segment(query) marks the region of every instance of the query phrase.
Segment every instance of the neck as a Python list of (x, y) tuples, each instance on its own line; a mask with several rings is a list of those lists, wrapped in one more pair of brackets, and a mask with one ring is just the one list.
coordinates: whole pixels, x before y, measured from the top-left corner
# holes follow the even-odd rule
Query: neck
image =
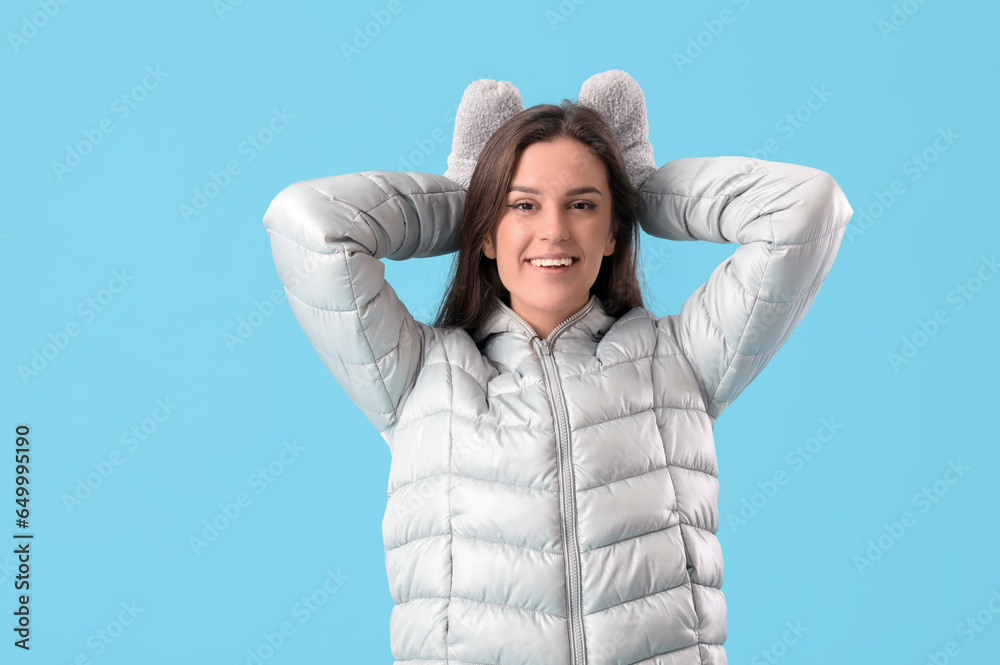
[(511, 309), (527, 322), (539, 337), (546, 339), (551, 333), (556, 328), (564, 321), (584, 308), (590, 299), (589, 294), (583, 302), (555, 310), (539, 309), (528, 306), (512, 297)]

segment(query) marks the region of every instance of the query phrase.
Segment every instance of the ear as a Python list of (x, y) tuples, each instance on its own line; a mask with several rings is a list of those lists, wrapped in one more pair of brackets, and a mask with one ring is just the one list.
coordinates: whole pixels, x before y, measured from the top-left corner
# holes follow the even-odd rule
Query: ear
[(611, 232), (609, 240), (605, 247), (603, 254), (604, 256), (608, 256), (613, 254), (616, 242), (613, 232), (612, 234)]
[(485, 256), (490, 259), (496, 259), (496, 253), (492, 243), (489, 237), (488, 237), (483, 240), (482, 250)]

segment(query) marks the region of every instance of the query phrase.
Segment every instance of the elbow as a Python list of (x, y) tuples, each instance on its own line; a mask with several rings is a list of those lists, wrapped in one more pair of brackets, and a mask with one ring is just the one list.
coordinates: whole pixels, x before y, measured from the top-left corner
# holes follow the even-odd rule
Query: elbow
[(825, 197), (826, 205), (830, 215), (834, 221), (834, 228), (842, 228), (846, 226), (852, 217), (854, 212), (853, 207), (851, 206), (845, 193), (834, 178), (828, 173), (824, 172), (824, 178), (827, 182), (826, 184)]
[[(322, 254), (337, 250), (335, 246), (351, 239), (347, 236), (360, 212), (350, 201), (359, 197), (357, 176), (339, 175), (292, 183), (280, 191), (273, 199), (264, 215), (264, 224), (269, 231), (283, 236), (310, 251)], [(370, 238), (364, 237), (367, 246), (375, 243)], [(340, 192), (346, 192), (348, 196), (342, 196)]]
[(737, 198), (744, 199), (750, 206), (746, 213), (754, 212), (757, 219), (765, 220), (770, 242), (779, 245), (791, 245), (809, 242), (818, 238), (843, 231), (854, 212), (842, 188), (830, 173), (808, 166), (777, 162), (757, 162), (753, 171), (735, 188), (744, 190)]
[(263, 222), (266, 228), (270, 231), (293, 238), (301, 243), (301, 234), (299, 230), (304, 224), (303, 216), (307, 213), (307, 208), (302, 204), (306, 193), (301, 182), (296, 182), (285, 187), (272, 199), (263, 217)]
[[(823, 170), (795, 190), (795, 201), (792, 205), (792, 209), (786, 209), (781, 217), (790, 222), (787, 226), (782, 224), (783, 234), (789, 242), (805, 242), (834, 233), (846, 227), (854, 212), (846, 195), (833, 176)], [(793, 208), (798, 208), (797, 212), (792, 212)]]

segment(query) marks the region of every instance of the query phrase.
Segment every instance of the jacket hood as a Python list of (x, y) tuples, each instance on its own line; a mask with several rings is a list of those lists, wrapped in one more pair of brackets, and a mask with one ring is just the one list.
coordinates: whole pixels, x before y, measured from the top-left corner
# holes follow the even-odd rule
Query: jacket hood
[[(530, 324), (499, 299), (494, 296), (494, 308), (488, 319), (474, 331), (472, 337), (482, 353), (501, 371), (510, 371), (525, 357), (532, 354), (531, 339), (537, 335)], [(592, 294), (589, 300), (582, 308), (562, 322), (552, 332), (556, 334), (552, 350), (559, 351), (571, 346), (577, 351), (591, 352), (616, 321), (615, 317), (608, 315), (597, 295)], [(552, 333), (548, 339), (552, 342)]]

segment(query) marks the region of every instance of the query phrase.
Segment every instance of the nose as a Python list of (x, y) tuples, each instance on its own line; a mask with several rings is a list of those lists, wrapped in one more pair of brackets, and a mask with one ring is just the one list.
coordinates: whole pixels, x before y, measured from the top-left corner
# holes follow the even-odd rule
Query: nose
[(536, 231), (540, 238), (554, 243), (569, 239), (569, 222), (568, 211), (556, 204), (549, 204), (543, 208), (543, 210), (537, 219), (538, 224)]

